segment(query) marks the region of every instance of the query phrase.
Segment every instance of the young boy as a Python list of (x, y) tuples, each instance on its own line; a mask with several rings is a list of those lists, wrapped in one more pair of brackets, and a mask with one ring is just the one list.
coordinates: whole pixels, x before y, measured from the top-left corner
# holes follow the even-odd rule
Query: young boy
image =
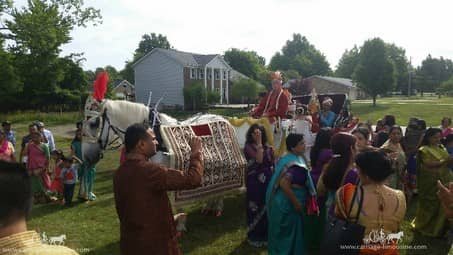
[(64, 194), (65, 206), (69, 206), (71, 205), (74, 192), (74, 190), (77, 178), (77, 171), (73, 166), (73, 158), (71, 157), (65, 157), (63, 160), (63, 167), (61, 171), (61, 178), (63, 181), (64, 188), (63, 193)]

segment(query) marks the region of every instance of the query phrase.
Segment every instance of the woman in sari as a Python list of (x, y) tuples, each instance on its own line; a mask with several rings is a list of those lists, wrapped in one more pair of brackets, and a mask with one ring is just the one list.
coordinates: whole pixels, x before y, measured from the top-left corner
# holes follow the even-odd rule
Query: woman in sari
[(336, 133), (331, 140), (331, 146), (333, 155), (332, 158), (323, 170), (323, 172), (320, 177), (317, 186), (318, 196), (323, 199), (324, 199), (328, 217), (334, 217), (334, 208), (335, 194), (338, 188), (348, 183), (356, 184), (359, 178), (357, 170), (354, 165), (354, 158), (356, 149), (356, 140), (353, 135), (346, 133)]
[[(310, 152), (310, 156), (312, 168), (310, 172), (314, 185), (318, 182), (321, 173), (324, 168), (332, 158), (332, 152), (330, 144), (332, 136), (332, 130), (329, 128), (321, 128), (316, 137), (314, 145)], [(325, 197), (321, 197), (317, 196), (317, 202), (319, 206), (320, 212), (319, 216), (308, 216), (307, 221), (303, 222), (307, 229), (313, 230), (313, 232), (308, 235), (305, 235), (308, 250), (313, 251), (319, 250), (320, 245), (323, 238), (323, 233), (326, 215)]]
[(51, 186), (51, 182), (50, 177), (47, 172), (49, 167), (50, 155), (49, 149), (48, 145), (42, 142), (42, 137), (39, 132), (35, 132), (31, 134), (31, 141), (26, 145), (25, 150), (28, 159), (27, 162), (27, 169), (31, 177), (32, 187), (32, 191), (37, 202), (48, 202), (49, 200), (47, 193)]
[(407, 162), (405, 152), (402, 147), (401, 140), (403, 136), (401, 127), (397, 126), (392, 126), (389, 131), (389, 138), (380, 148), (388, 154), (392, 161), (392, 168), (395, 172), (388, 178), (388, 185), (392, 188), (402, 190), (404, 190), (405, 186), (406, 166)]
[(247, 220), (248, 230), (247, 235), (249, 244), (255, 247), (261, 247), (267, 245), (267, 224), (268, 226), (266, 213), (265, 200), (266, 190), (274, 169), (274, 160), (273, 149), (267, 145), (266, 133), (264, 127), (254, 123), (247, 132), (246, 137), (246, 143), (244, 148), (244, 152), (248, 165), (246, 181), (246, 187), (247, 191), (246, 196)]
[(309, 169), (303, 157), (305, 149), (303, 135), (297, 134), (289, 134), (286, 140), (286, 145), (289, 152), (279, 160), (276, 166), (275, 171), (268, 186), (266, 194), (266, 205), (269, 225), (268, 232), (268, 254), (273, 255), (297, 254), (300, 255), (306, 253), (306, 246), (304, 240), (305, 227), (303, 223), (303, 218), (304, 214), (312, 215), (320, 213), (316, 203), (316, 191), (308, 170)]
[(332, 157), (332, 152), (330, 142), (332, 135), (332, 130), (329, 128), (321, 128), (319, 132), (317, 133), (314, 145), (310, 152), (310, 160), (312, 168), (310, 172), (312, 179), (315, 184), (317, 183), (323, 169), (325, 165), (329, 162)]
[(416, 216), (413, 223), (415, 230), (426, 236), (433, 237), (442, 237), (448, 225), (448, 222), (444, 212), (440, 206), (440, 202), (436, 194), (437, 190), (437, 181), (439, 180), (443, 183), (448, 183), (453, 180), (449, 165), (453, 165), (453, 159), (441, 143), (441, 130), (437, 128), (429, 128), (424, 135), (421, 146), (418, 151), (417, 156), (417, 174), (418, 202), (418, 206), (416, 212)]
[[(71, 143), (71, 156), (76, 158), (78, 159), (76, 162), (82, 161), (83, 156), (82, 155), (82, 147), (81, 143), (82, 139), (82, 131), (81, 129), (77, 129), (75, 135), (75, 136)], [(79, 179), (82, 174), (81, 171), (82, 171), (80, 163), (77, 167)]]
[(81, 146), (82, 138), (82, 130), (78, 129), (77, 128), (75, 136), (71, 143), (71, 155), (76, 161), (77, 166), (78, 178), (80, 182), (80, 185), (78, 197), (79, 200), (88, 201), (94, 201), (96, 198), (95, 194), (92, 192), (94, 187), (94, 183), (96, 171), (95, 166), (91, 166), (82, 161), (83, 157), (82, 156), (82, 144)]
[(2, 130), (0, 130), (0, 160), (10, 162), (16, 162), (16, 159), (14, 154), (15, 152), (14, 147), (12, 143), (7, 140), (6, 133)]
[[(360, 180), (360, 186), (349, 183), (342, 187), (337, 191), (335, 205), (335, 215), (339, 218), (353, 220), (358, 214), (358, 219), (357, 223), (365, 227), (364, 239), (366, 246), (360, 250), (360, 255), (398, 255), (397, 242), (385, 243), (388, 245), (383, 245), (375, 238), (383, 232), (385, 237), (391, 234), (396, 234), (400, 229), (400, 224), (403, 222), (406, 211), (406, 202), (404, 193), (399, 190), (393, 189), (385, 185), (385, 181), (393, 172), (390, 159), (384, 152), (375, 150), (370, 150), (358, 154), (355, 160), (359, 174)], [(358, 212), (359, 208), (359, 201), (363, 199), (360, 212)], [(352, 199), (357, 188), (357, 194), (354, 200)]]
[(364, 151), (369, 150), (371, 146), (370, 145), (370, 133), (369, 129), (364, 126), (360, 126), (352, 131), (351, 133), (356, 139), (356, 149), (357, 153)]

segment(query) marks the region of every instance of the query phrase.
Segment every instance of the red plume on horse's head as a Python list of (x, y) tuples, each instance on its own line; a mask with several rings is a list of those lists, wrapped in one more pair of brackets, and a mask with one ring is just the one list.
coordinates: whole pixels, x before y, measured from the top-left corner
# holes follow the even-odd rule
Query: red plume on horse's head
[(109, 79), (108, 73), (105, 71), (103, 71), (98, 74), (93, 86), (94, 86), (94, 92), (93, 97), (98, 101), (102, 101), (104, 98), (105, 94), (107, 90), (107, 86)]

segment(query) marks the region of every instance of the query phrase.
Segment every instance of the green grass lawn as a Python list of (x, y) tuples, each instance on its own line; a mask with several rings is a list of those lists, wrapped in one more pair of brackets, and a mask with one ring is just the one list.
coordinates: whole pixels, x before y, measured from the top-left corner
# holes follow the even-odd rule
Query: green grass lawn
[(427, 123), (428, 126), (439, 126), (443, 116), (453, 117), (453, 98), (450, 97), (438, 99), (437, 97), (424, 97), (410, 98), (399, 97), (395, 98), (388, 98), (378, 99), (376, 107), (373, 107), (371, 100), (361, 100), (352, 102), (351, 111), (363, 121), (369, 120), (374, 124), (385, 115), (389, 114), (396, 116), (397, 124), (406, 126), (410, 117), (416, 117), (424, 119)]
[[(60, 205), (55, 204), (35, 205), (28, 223), (29, 228), (44, 232), (49, 236), (55, 236), (63, 234), (67, 236), (66, 245), (79, 251), (80, 254), (106, 255), (119, 254), (119, 224), (115, 210), (112, 187), (112, 180), (113, 174), (119, 163), (119, 154), (116, 150), (105, 153), (104, 159), (97, 166), (97, 174), (95, 186), (95, 192), (98, 197), (97, 201), (86, 203), (76, 203), (72, 208), (64, 208)], [(225, 210), (222, 218), (206, 217), (200, 214), (201, 204), (195, 204), (187, 207), (186, 211), (189, 216), (187, 225), (189, 232), (181, 239), (181, 248), (185, 254), (267, 254), (265, 250), (251, 248), (245, 241), (246, 236), (245, 215), (245, 194), (238, 194), (225, 197)], [(395, 114), (399, 123), (405, 124), (410, 116), (416, 116), (424, 118), (431, 125), (437, 125), (443, 116), (452, 116), (453, 105), (439, 105), (453, 103), (451, 98), (438, 100), (433, 98), (423, 104), (417, 102), (420, 98), (409, 101), (410, 105), (401, 105), (396, 103), (403, 101), (403, 98), (378, 99), (378, 106), (374, 109), (370, 103), (357, 102), (352, 104), (352, 110), (364, 120), (369, 119), (374, 122), (386, 114)], [(446, 244), (446, 240), (425, 238), (415, 235), (410, 229), (410, 223), (414, 216), (416, 207), (416, 200), (413, 200), (409, 205), (405, 220), (402, 225), (402, 230), (404, 231), (403, 244), (410, 245), (426, 245), (428, 249), (401, 251), (401, 254), (447, 254), (450, 247)], [(79, 115), (72, 113), (63, 113), (60, 117), (49, 114), (47, 120), (48, 127), (51, 131), (58, 124), (67, 123), (73, 123), (79, 119)], [(24, 117), (9, 115), (0, 115), (0, 117), (18, 121), (21, 125), (16, 125), (16, 129), (19, 140), (26, 133), (26, 123), (41, 116), (30, 114), (28, 119)], [(56, 136), (56, 146), (69, 152), (70, 137)], [(229, 115), (244, 115), (244, 110), (223, 110), (219, 109), (214, 112)], [(189, 113), (180, 113), (177, 118), (185, 118)]]

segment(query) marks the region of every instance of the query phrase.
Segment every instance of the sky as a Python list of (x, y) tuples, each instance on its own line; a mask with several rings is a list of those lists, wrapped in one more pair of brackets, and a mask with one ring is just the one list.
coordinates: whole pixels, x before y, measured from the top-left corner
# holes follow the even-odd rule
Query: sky
[(361, 46), (365, 40), (378, 37), (389, 43), (394, 43), (406, 50), (406, 56), (412, 59), (412, 64), (416, 66), (429, 54), (435, 57), (453, 58), (453, 36), (451, 24), (451, 12), (453, 8), (453, 1), (427, 0), (378, 0), (229, 0), (225, 1), (211, 0), (159, 0), (85, 0), (86, 6), (92, 6), (101, 10), (103, 21), (101, 25), (75, 29), (72, 33), (73, 41), (64, 46), (62, 55), (67, 55), (73, 52), (83, 53), (86, 60), (83, 64), (83, 68), (93, 70), (97, 67), (111, 65), (118, 69), (122, 69), (126, 60), (130, 60), (143, 34), (150, 33), (161, 33), (167, 37), (172, 46), (178, 50), (202, 54), (222, 54), (230, 48), (236, 48), (255, 51), (269, 62), (272, 56), (281, 49), (287, 40), (291, 39), (293, 33), (299, 33), (304, 36), (320, 51), (325, 55), (332, 69), (335, 69), (344, 51), (356, 45)]

